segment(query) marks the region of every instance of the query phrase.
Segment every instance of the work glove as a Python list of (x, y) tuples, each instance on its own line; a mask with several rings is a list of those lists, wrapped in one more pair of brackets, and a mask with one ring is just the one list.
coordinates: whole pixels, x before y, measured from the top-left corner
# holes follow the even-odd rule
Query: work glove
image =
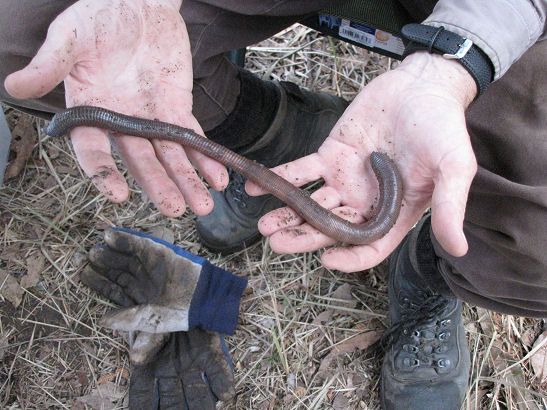
[[(217, 399), (228, 400), (235, 395), (231, 360), (221, 336), (217, 333), (195, 328), (187, 332), (180, 331), (171, 333), (151, 333), (140, 331), (131, 331), (129, 335), (130, 355), (132, 366), (129, 394), (129, 409), (214, 409)], [(161, 303), (162, 295), (168, 294), (174, 299), (174, 292), (167, 292), (166, 288), (181, 289), (181, 283), (174, 284), (173, 278), (180, 279), (181, 275), (174, 275), (173, 258), (179, 262), (175, 264), (178, 268), (183, 264), (170, 254), (174, 252), (181, 258), (193, 261), (212, 274), (225, 275), (224, 284), (230, 284), (229, 276), (240, 288), (239, 297), (247, 282), (211, 265), (207, 261), (157, 238), (118, 228), (109, 228), (105, 233), (106, 247), (94, 248), (90, 253), (90, 264), (81, 276), (82, 282), (113, 302), (128, 308), (110, 316), (106, 322), (119, 329), (115, 322), (118, 315), (126, 328), (131, 323), (141, 324), (140, 320), (131, 318), (131, 313), (142, 316), (143, 311), (154, 312), (155, 303)], [(201, 284), (206, 289), (218, 290), (214, 287)], [(206, 278), (199, 273), (197, 283)], [(192, 273), (195, 266), (190, 264)], [(211, 278), (205, 283), (210, 285)], [(150, 306), (147, 311), (143, 306)], [(147, 260), (148, 255), (153, 261)]]
[(105, 326), (117, 330), (157, 333), (184, 331), (197, 327), (230, 335), (235, 332), (239, 310), (240, 300), (247, 283), (244, 279), (213, 265), (205, 259), (184, 250), (161, 239), (126, 229), (113, 227), (105, 230), (104, 238), (107, 246), (95, 246), (89, 253), (90, 268), (85, 272), (85, 279), (90, 286), (106, 297), (125, 307), (106, 316), (101, 323)]
[[(129, 392), (129, 409), (172, 409), (211, 410), (215, 409), (217, 399), (227, 401), (234, 397), (235, 393), (232, 363), (222, 337), (217, 333), (196, 328), (186, 332), (176, 332), (168, 334), (167, 339), (156, 354), (152, 353), (140, 364), (132, 363)], [(132, 335), (142, 336), (147, 334), (143, 332), (132, 333)]]

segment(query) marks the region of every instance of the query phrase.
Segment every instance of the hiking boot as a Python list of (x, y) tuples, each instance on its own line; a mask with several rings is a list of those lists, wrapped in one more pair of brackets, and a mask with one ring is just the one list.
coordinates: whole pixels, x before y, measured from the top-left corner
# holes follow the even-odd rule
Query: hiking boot
[[(418, 272), (412, 264), (409, 249), (413, 237), (408, 235), (390, 258), (389, 269), (389, 292), (391, 328), (386, 332), (385, 340), (387, 344), (381, 374), (381, 402), (384, 409), (408, 409), (441, 410), (460, 409), (466, 394), (470, 367), (470, 358), (461, 315), (462, 303), (451, 293), (438, 272), (435, 280), (424, 280), (424, 275)], [(422, 231), (428, 230), (425, 235), (429, 240), (429, 226), (427, 222)], [(444, 283), (440, 286), (430, 286), (436, 283)], [(429, 249), (433, 252), (431, 244)]]
[[(239, 153), (268, 167), (273, 167), (316, 152), (348, 105), (348, 102), (338, 97), (323, 93), (313, 93), (302, 89), (293, 83), (281, 82), (276, 84), (278, 102), (273, 120), (265, 133), (246, 147), (234, 149)], [(247, 195), (244, 188), (245, 178), (234, 171), (230, 171), (230, 182), (224, 191), (210, 191), (214, 201), (214, 209), (209, 215), (196, 217), (196, 230), (203, 244), (212, 251), (225, 254), (239, 250), (258, 241), (261, 237), (257, 227), (258, 220), (265, 214), (285, 204), (270, 194), (254, 197)]]

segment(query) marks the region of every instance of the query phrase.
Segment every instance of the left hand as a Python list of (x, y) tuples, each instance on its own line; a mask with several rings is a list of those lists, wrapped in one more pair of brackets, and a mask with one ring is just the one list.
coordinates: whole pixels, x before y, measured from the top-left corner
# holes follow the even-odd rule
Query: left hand
[[(189, 39), (185, 24), (180, 14), (181, 0), (79, 0), (65, 10), (50, 24), (45, 41), (29, 64), (6, 78), (4, 87), (14, 98), (23, 99), (42, 97), (63, 81), (67, 107), (78, 105), (93, 105), (130, 115), (177, 124), (203, 135), (203, 131), (192, 113), (192, 58)], [(222, 164), (196, 151), (166, 140), (150, 141), (128, 135), (117, 135), (115, 139), (117, 149), (129, 171), (161, 213), (169, 217), (177, 217), (184, 213), (187, 205), (198, 215), (206, 215), (213, 209), (213, 202), (208, 190), (194, 168), (194, 164), (213, 189), (223, 190), (228, 182), (227, 171)], [(70, 134), (76, 156), (83, 170), (99, 191), (116, 204), (125, 201), (130, 193), (124, 177), (117, 167), (111, 152), (109, 132), (99, 127), (75, 127)]]
[[(467, 71), (456, 62), (447, 60), (440, 56), (419, 52), (408, 57), (396, 68), (378, 77), (365, 87), (347, 109), (317, 153), (277, 167), (273, 171), (298, 186), (320, 178), (325, 180), (324, 186), (312, 194), (313, 199), (342, 217), (357, 223), (362, 222), (369, 212), (377, 191), (376, 180), (367, 162), (371, 151), (384, 151), (397, 163), (403, 178), (403, 206), (397, 222), (386, 236), (368, 245), (329, 248), (322, 256), (322, 262), (326, 267), (347, 272), (368, 269), (378, 264), (391, 253), (428, 207), (432, 207), (432, 227), (438, 241), (451, 255), (462, 256), (467, 252), (467, 243), (463, 231), (463, 222), (468, 191), (476, 170), (476, 162), (466, 127), (464, 111), (476, 95), (476, 85)], [(320, 233), (287, 208), (281, 208), (266, 215), (258, 222), (261, 234), (271, 237), (270, 244), (273, 250), (280, 253), (306, 252), (336, 244), (334, 240)], [(252, 195), (264, 193), (255, 184), (247, 183), (247, 191)]]

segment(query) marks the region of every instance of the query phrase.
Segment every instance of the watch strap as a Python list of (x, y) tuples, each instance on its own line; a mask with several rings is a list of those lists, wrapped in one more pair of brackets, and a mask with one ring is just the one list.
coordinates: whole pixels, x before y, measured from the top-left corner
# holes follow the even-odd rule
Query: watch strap
[(477, 84), (478, 96), (482, 94), (493, 80), (494, 71), (491, 61), (481, 49), (474, 45), (472, 41), (441, 27), (435, 27), (422, 24), (411, 23), (404, 26), (401, 31), (403, 37), (409, 41), (404, 51), (403, 58), (412, 53), (418, 51), (427, 51), (430, 53), (442, 54), (446, 59), (456, 59), (471, 75)]

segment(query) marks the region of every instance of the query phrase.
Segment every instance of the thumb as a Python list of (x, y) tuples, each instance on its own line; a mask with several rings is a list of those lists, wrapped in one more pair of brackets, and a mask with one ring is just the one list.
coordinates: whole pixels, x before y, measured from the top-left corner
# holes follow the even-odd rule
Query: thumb
[(67, 77), (76, 61), (75, 45), (76, 43), (76, 30), (67, 29), (55, 21), (50, 25), (45, 42), (38, 51), (36, 55), (26, 67), (7, 76), (4, 85), (9, 94), (18, 99), (37, 98), (42, 96), (48, 93)]
[(141, 365), (151, 362), (163, 347), (169, 336), (169, 333), (156, 333), (138, 332), (131, 332), (130, 337), (130, 349), (129, 353), (132, 364)]
[(432, 229), (437, 240), (444, 249), (453, 256), (459, 257), (466, 254), (468, 246), (463, 230), (463, 225), (467, 200), (470, 187), (477, 169), (476, 161), (472, 153), (460, 156), (456, 153), (442, 163), (438, 177), (436, 178), (431, 207), (432, 213)]
[(188, 326), (189, 314), (188, 310), (178, 309), (174, 309), (167, 306), (153, 305), (145, 304), (110, 312), (101, 319), (101, 325), (114, 330), (131, 331), (137, 330), (152, 333), (163, 333), (179, 331), (188, 331)]

